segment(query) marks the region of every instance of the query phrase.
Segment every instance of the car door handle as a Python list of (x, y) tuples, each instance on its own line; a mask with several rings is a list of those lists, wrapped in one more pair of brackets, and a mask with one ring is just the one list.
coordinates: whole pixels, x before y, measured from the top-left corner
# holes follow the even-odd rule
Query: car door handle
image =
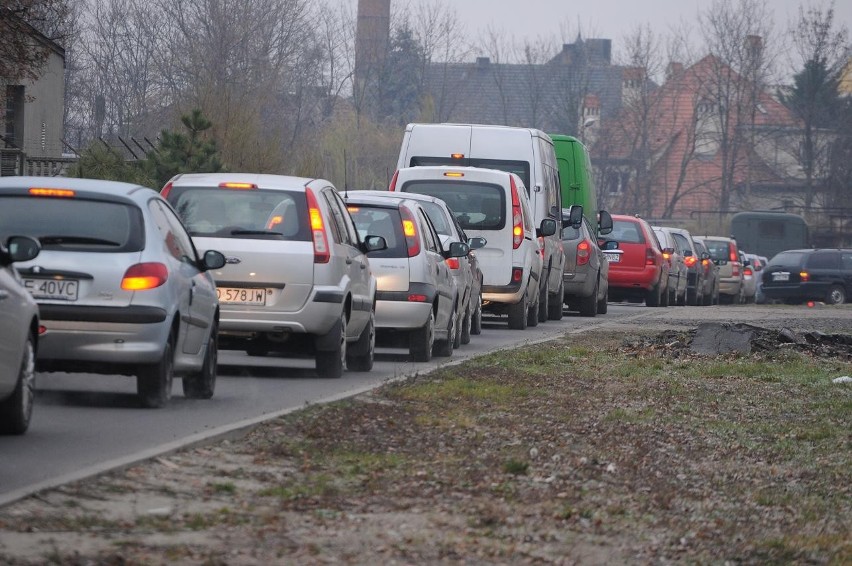
[(353, 262), (352, 258), (348, 257), (345, 260), (345, 261), (347, 265), (351, 265)]
[(359, 262), (360, 267), (362, 270), (367, 268), (367, 266), (366, 262)]

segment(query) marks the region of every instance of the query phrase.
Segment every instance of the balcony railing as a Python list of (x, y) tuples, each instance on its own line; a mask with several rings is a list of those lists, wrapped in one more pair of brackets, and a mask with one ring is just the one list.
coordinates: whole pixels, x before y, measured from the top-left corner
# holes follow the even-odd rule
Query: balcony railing
[(0, 176), (20, 176), (24, 175), (49, 177), (56, 176), (61, 176), (65, 174), (69, 166), (78, 160), (74, 157), (29, 157), (19, 149), (13, 148), (2, 148), (0, 152)]

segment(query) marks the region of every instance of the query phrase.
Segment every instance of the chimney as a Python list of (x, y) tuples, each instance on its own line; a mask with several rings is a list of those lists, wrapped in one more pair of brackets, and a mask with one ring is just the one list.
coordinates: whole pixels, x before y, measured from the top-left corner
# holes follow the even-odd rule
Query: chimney
[(490, 64), (490, 58), (488, 57), (477, 57), (476, 60), (477, 67), (482, 69), (487, 68)]
[(682, 63), (678, 62), (670, 62), (667, 67), (665, 76), (667, 81), (677, 77), (683, 73), (684, 67)]
[(750, 61), (755, 62), (760, 60), (762, 56), (763, 44), (762, 37), (757, 35), (750, 35), (746, 37), (746, 46), (747, 55)]
[(389, 46), (390, 26), (390, 0), (359, 0), (358, 5), (356, 35), (356, 80), (367, 80), (369, 75), (377, 73), (386, 58)]

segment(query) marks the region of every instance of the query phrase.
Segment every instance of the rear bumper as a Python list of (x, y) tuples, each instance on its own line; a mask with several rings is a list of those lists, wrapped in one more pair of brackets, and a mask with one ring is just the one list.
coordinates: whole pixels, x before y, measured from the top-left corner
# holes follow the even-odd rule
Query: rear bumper
[(573, 272), (567, 272), (563, 273), (564, 296), (566, 299), (570, 297), (589, 297), (595, 292), (596, 273), (585, 271), (575, 271)]
[(792, 285), (772, 286), (761, 285), (761, 291), (764, 296), (769, 299), (786, 299), (807, 300), (811, 299), (820, 300), (825, 297), (830, 287), (830, 284), (821, 282), (809, 282)]
[(742, 286), (742, 281), (737, 278), (720, 278), (719, 290), (720, 294), (728, 295), (732, 295), (736, 296), (740, 294)]
[(170, 321), (165, 319), (159, 322), (144, 323), (124, 322), (83, 322), (75, 320), (41, 320), (47, 331), (39, 337), (38, 361), (57, 361), (62, 360), (108, 364), (135, 364), (154, 363), (161, 358), (171, 328)]
[(661, 277), (660, 271), (656, 269), (617, 270), (610, 264), (610, 268), (608, 280), (610, 288), (625, 290), (640, 290), (649, 291), (660, 281)]
[[(427, 321), (437, 294), (437, 289), (432, 285), (420, 283), (411, 283), (407, 291), (387, 291), (377, 290), (376, 295), (376, 328), (383, 329), (414, 329), (422, 327)], [(412, 301), (408, 300), (412, 295), (425, 296), (425, 300)]]

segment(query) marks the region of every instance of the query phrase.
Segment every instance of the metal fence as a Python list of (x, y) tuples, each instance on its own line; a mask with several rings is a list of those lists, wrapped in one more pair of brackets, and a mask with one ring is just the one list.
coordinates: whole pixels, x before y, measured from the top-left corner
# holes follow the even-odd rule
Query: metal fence
[(61, 176), (65, 174), (69, 166), (78, 160), (74, 157), (28, 157), (18, 148), (2, 148), (0, 152), (0, 176), (41, 176), (46, 177)]

